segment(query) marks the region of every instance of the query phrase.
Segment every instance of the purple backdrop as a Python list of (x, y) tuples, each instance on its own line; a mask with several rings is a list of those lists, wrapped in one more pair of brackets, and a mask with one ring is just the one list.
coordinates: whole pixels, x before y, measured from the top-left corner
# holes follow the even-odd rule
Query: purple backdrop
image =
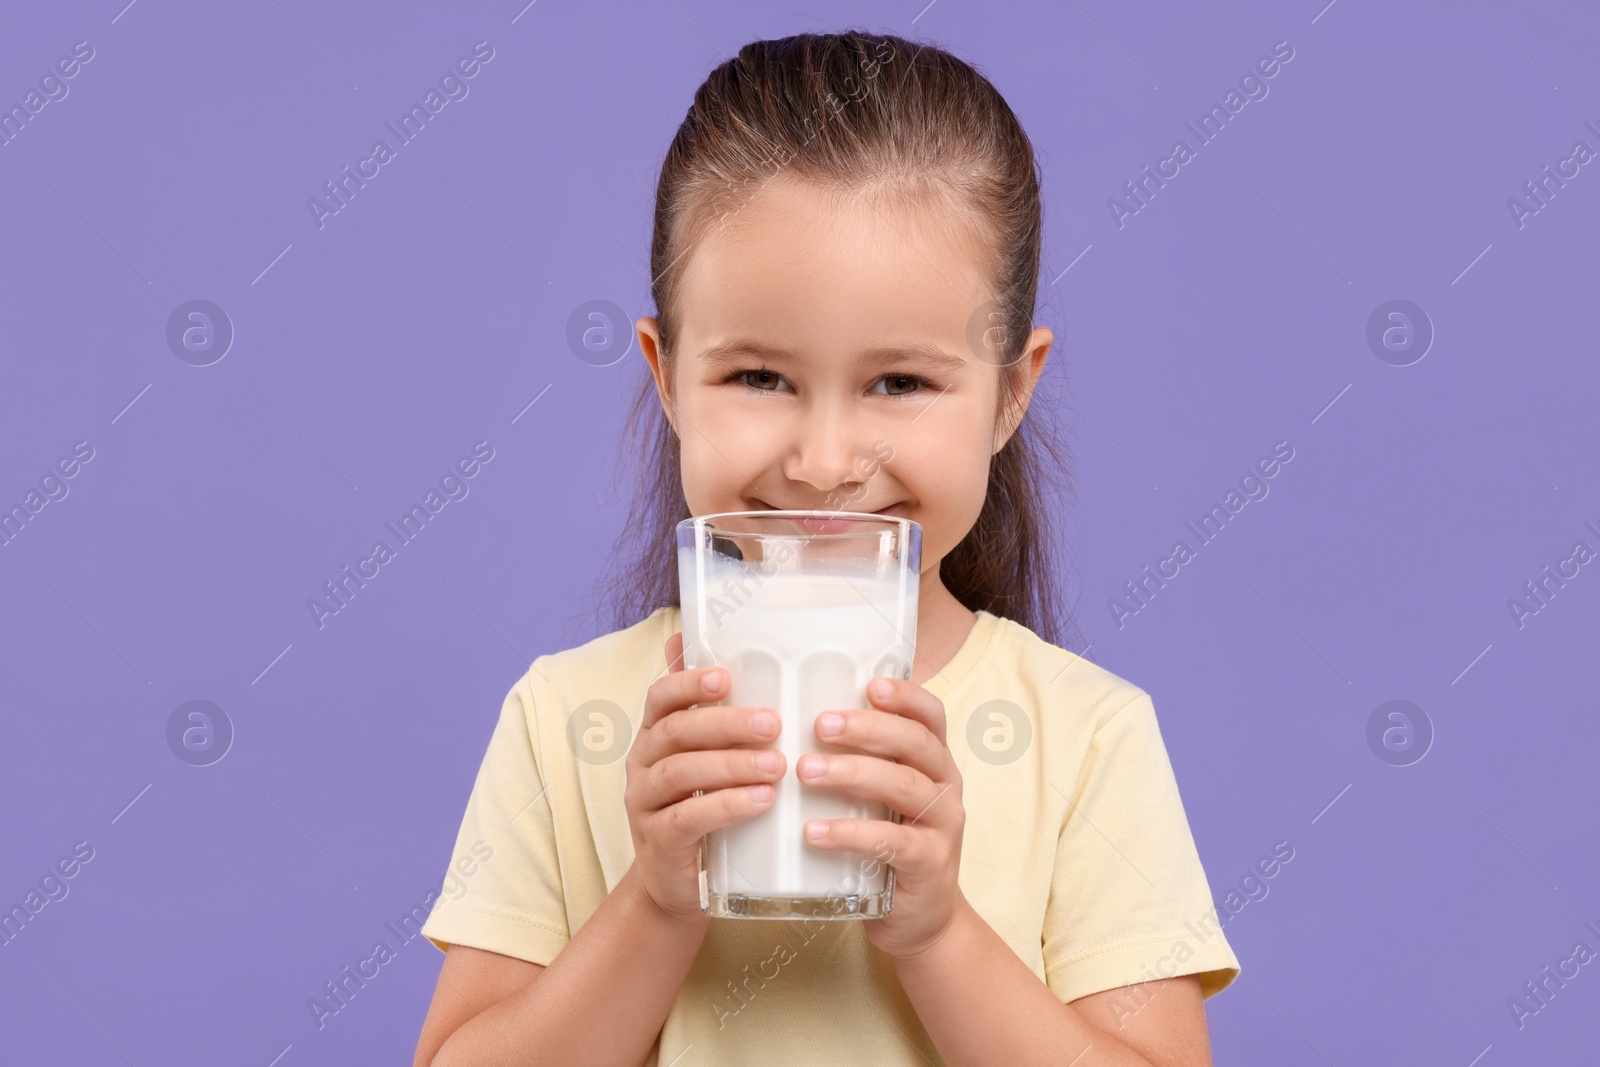
[[(601, 7), (516, 1), (389, 4), (102, 2), (9, 10), (0, 21), (3, 381), (0, 397), (4, 715), (0, 908), (24, 907), (0, 945), (7, 1062), (295, 1065), (408, 1062), (442, 957), (414, 939), (320, 1028), (307, 1004), (439, 883), (503, 693), (534, 656), (591, 638), (589, 587), (625, 513), (611, 480), (625, 404), (643, 370), (637, 351), (573, 349), (568, 324), (587, 301), (612, 301), (627, 320), (649, 310), (647, 251), (655, 168), (700, 79), (747, 39), (853, 26), (928, 37), (980, 66), (1006, 95), (1039, 149), (1046, 179), (1045, 323), (1058, 331), (1048, 403), (1065, 404), (1080, 498), (1068, 528), (1078, 568), (1068, 590), (1091, 658), (1152, 692), (1208, 875), (1244, 969), (1208, 1009), (1219, 1064), (1551, 1064), (1593, 1058), (1600, 965), (1563, 964), (1579, 941), (1600, 950), (1600, 851), (1594, 826), (1600, 506), (1593, 410), (1600, 80), (1592, 51), (1600, 15), (1580, 3), (1136, 3), (815, 5), (805, 14), (696, 0)], [(1281, 441), (1292, 455), (1209, 542), (1189, 529)], [(481, 441), (481, 461), (410, 544), (387, 531)], [(1194, 553), (1142, 605), (1124, 592), (1182, 539)], [(318, 619), (306, 605), (348, 566), (370, 575), (343, 607)], [(389, 129), (433, 88), (442, 106), (409, 142)], [(1245, 876), (1281, 840), (1295, 856), (1267, 882)], [(361, 564), (381, 538), (394, 558)]]

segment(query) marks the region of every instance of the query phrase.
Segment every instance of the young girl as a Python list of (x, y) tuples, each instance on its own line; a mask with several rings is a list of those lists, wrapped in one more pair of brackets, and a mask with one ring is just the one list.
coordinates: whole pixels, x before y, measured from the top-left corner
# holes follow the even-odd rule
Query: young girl
[[(460, 891), (440, 901), (422, 929), (446, 955), (415, 1063), (508, 1065), (967, 1064), (1192, 1067), (1211, 1063), (1202, 1002), (1240, 973), (1218, 922), (1148, 693), (1055, 645), (1053, 550), (1039, 496), (1050, 473), (1025, 414), (1053, 337), (1032, 323), (1040, 263), (1041, 207), (1033, 150), (1010, 109), (984, 77), (946, 52), (896, 37), (853, 32), (753, 42), (708, 77), (668, 151), (659, 180), (651, 260), (656, 315), (636, 324), (651, 376), (637, 414), (656, 419), (649, 484), (625, 531), (638, 555), (617, 595), (621, 627), (580, 647), (539, 657), (508, 694), (466, 808), (451, 876)], [(851, 751), (787, 766), (773, 709), (725, 706), (726, 668), (683, 669), (673, 524), (692, 515), (767, 509), (839, 509), (909, 517), (924, 527), (915, 660), (910, 678), (874, 682), (867, 707), (817, 716), (818, 738)], [(696, 857), (703, 834), (766, 810), (776, 781), (789, 776), (890, 805), (903, 821), (836, 819), (806, 828), (814, 847), (888, 857), (897, 877), (891, 914), (872, 920), (712, 920), (699, 909)]]

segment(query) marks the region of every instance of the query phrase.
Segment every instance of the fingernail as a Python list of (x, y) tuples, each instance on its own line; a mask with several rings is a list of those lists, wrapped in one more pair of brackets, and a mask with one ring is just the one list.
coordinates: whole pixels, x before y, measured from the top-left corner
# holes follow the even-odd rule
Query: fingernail
[(820, 821), (812, 821), (807, 823), (806, 828), (806, 835), (813, 840), (821, 839), (828, 835), (830, 828), (828, 823)]
[(892, 686), (886, 679), (877, 679), (870, 684), (871, 695), (880, 699), (886, 699), (892, 694)]
[(763, 737), (770, 736), (777, 732), (778, 722), (777, 716), (773, 712), (765, 711), (758, 711), (751, 716), (750, 723), (753, 732), (757, 735)]
[(724, 672), (720, 670), (711, 670), (704, 675), (702, 683), (705, 692), (709, 694), (719, 691), (723, 683), (724, 676)]
[(827, 764), (825, 757), (814, 755), (806, 755), (799, 760), (798, 769), (802, 775), (808, 777), (814, 777), (823, 773)]
[(771, 797), (773, 792), (772, 786), (767, 784), (761, 784), (750, 787), (750, 795), (753, 800), (760, 802), (768, 801)]
[(841, 732), (843, 724), (843, 716), (836, 713), (825, 713), (817, 718), (817, 728), (820, 735), (825, 736), (835, 736)]
[(768, 773), (776, 772), (780, 769), (782, 762), (779, 754), (770, 750), (759, 752), (755, 757), (754, 762), (761, 771)]

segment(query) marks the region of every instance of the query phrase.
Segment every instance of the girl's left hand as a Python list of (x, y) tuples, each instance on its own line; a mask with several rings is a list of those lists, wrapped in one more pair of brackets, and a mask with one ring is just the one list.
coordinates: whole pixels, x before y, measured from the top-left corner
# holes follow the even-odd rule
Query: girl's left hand
[[(877, 678), (868, 685), (868, 698), (875, 708), (828, 711), (817, 716), (816, 737), (829, 744), (856, 749), (865, 754), (803, 755), (796, 770), (803, 784), (835, 788), (866, 800), (883, 802), (903, 816), (900, 824), (874, 819), (812, 820), (806, 827), (806, 840), (816, 847), (862, 854), (862, 864), (887, 863), (895, 869), (895, 887), (889, 916), (866, 921), (868, 941), (895, 960), (912, 957), (935, 943), (950, 927), (963, 897), (958, 882), (965, 814), (962, 799), (962, 782), (946, 740), (946, 717), (943, 703), (921, 686), (905, 680)], [(826, 827), (825, 837), (813, 836), (815, 827)]]

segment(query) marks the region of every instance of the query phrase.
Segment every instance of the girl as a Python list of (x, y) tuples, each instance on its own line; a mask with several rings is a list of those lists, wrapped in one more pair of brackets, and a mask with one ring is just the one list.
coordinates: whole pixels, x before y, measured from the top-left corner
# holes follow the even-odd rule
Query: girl
[[(1030, 144), (1004, 100), (976, 70), (943, 51), (895, 37), (852, 32), (753, 42), (708, 77), (669, 149), (659, 179), (652, 250), (654, 316), (635, 324), (651, 377), (636, 411), (656, 419), (649, 485), (626, 529), (640, 557), (613, 588), (619, 628), (578, 648), (539, 657), (508, 694), (466, 809), (456, 855), (478, 846), (464, 892), (439, 902), (422, 931), (447, 955), (417, 1050), (416, 1064), (968, 1064), (1192, 1067), (1211, 1063), (1202, 1003), (1240, 972), (1220, 929), (1148, 693), (1055, 645), (1054, 576), (1040, 493), (1050, 472), (1023, 417), (1054, 338), (1032, 324), (1042, 240), (1039, 182)], [(774, 745), (781, 726), (770, 709), (716, 705), (731, 681), (723, 668), (683, 669), (673, 524), (694, 514), (761, 509), (837, 509), (914, 518), (924, 529), (916, 660), (910, 678), (874, 682), (867, 707), (817, 716), (818, 737), (852, 751), (790, 766)], [(695, 858), (703, 834), (764, 811), (783, 775), (887, 803), (903, 821), (836, 819), (806, 828), (814, 847), (887, 857), (897, 874), (892, 913), (874, 920), (710, 920), (699, 908)]]

